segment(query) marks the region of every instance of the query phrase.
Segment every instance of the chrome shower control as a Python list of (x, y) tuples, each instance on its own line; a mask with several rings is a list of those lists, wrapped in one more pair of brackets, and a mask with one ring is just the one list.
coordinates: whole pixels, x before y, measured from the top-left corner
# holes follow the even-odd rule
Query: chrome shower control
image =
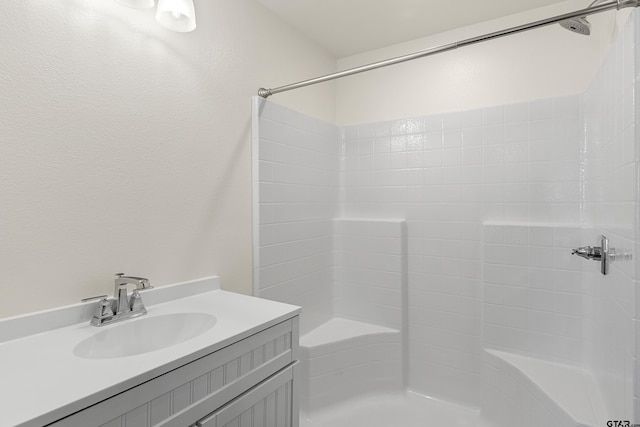
[(607, 275), (609, 270), (610, 254), (609, 241), (605, 236), (601, 235), (600, 238), (600, 247), (594, 247), (588, 246), (577, 248), (572, 250), (572, 255), (576, 255), (586, 259), (588, 259), (602, 262), (601, 263), (601, 272), (603, 275)]
[(597, 247), (585, 246), (587, 247), (582, 247), (572, 250), (572, 254), (586, 259), (597, 260), (602, 260), (602, 255), (601, 248)]

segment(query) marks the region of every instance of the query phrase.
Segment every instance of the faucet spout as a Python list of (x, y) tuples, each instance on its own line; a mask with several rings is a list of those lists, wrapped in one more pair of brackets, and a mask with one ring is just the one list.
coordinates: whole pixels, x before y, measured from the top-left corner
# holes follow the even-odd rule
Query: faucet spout
[(115, 290), (117, 291), (121, 285), (133, 284), (136, 285), (137, 289), (148, 289), (152, 288), (149, 279), (140, 277), (130, 276), (125, 276), (124, 273), (117, 273), (115, 276)]
[[(114, 296), (116, 302), (115, 313), (116, 315), (130, 312), (132, 311), (127, 295), (127, 285), (132, 284), (136, 286), (136, 291), (134, 291), (134, 296), (139, 300), (139, 295), (136, 294), (138, 290), (150, 289), (153, 288), (150, 284), (149, 279), (140, 277), (129, 276), (125, 276), (124, 273), (119, 273), (115, 275)], [(134, 309), (144, 311), (141, 314), (147, 313), (143, 305), (140, 310), (137, 302)]]

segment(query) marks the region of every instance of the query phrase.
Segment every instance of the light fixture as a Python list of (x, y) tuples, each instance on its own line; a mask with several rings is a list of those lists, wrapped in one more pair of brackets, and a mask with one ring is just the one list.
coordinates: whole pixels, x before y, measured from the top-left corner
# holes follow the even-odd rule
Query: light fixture
[(193, 31), (196, 27), (196, 21), (195, 10), (193, 0), (159, 0), (157, 6), (156, 19), (160, 25), (170, 30), (178, 32), (188, 32)]
[(114, 0), (118, 3), (125, 6), (132, 8), (142, 9), (145, 8), (153, 8), (155, 4), (155, 0)]

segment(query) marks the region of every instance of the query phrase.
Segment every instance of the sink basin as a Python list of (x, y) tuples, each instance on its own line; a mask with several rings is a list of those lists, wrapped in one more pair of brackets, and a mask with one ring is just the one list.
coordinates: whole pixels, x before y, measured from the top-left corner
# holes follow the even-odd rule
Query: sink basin
[(179, 344), (202, 334), (214, 326), (216, 322), (216, 317), (206, 313), (177, 313), (127, 320), (120, 324), (96, 333), (77, 344), (73, 350), (73, 354), (81, 358), (94, 359), (106, 359), (124, 357), (151, 352)]

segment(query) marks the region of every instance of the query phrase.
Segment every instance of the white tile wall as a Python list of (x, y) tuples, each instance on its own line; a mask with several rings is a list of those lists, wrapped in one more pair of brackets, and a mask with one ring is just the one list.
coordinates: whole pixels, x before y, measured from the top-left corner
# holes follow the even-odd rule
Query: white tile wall
[(384, 326), (401, 330), (403, 318), (402, 312), (403, 296), (406, 291), (406, 270), (405, 261), (406, 253), (405, 224), (404, 220), (380, 220), (339, 218), (334, 220), (334, 312), (336, 316)]
[[(582, 366), (584, 353), (583, 342), (584, 291), (581, 281), (581, 259), (569, 256), (571, 249), (582, 240), (582, 226), (558, 225), (486, 223), (483, 232), (483, 255), (482, 337), (484, 347), (567, 364)], [(594, 262), (593, 269), (598, 267)]]
[(286, 108), (260, 99), (256, 101), (254, 116), (258, 116), (258, 124), (254, 123), (254, 178), (256, 205), (254, 216), (254, 225), (258, 231), (255, 236), (254, 271), (254, 282), (255, 292), (258, 296), (304, 306), (304, 314), (301, 319), (301, 332), (305, 333), (330, 318), (333, 310), (332, 269), (333, 265), (332, 220), (337, 214), (339, 131), (335, 126), (318, 121)]
[(586, 167), (585, 172), (585, 219), (594, 226), (593, 231), (584, 235), (585, 244), (596, 242), (599, 234), (608, 235), (612, 247), (634, 251), (636, 262), (621, 262), (613, 264), (610, 275), (602, 276), (590, 269), (584, 269), (583, 282), (586, 296), (586, 342), (589, 367), (597, 376), (611, 414), (622, 419), (640, 420), (639, 394), (633, 385), (638, 357), (637, 334), (638, 278), (636, 274), (639, 225), (637, 221), (638, 192), (637, 173), (639, 149), (636, 125), (639, 112), (637, 105), (638, 64), (640, 43), (637, 28), (640, 16), (634, 13), (629, 24), (624, 29), (584, 97)]
[[(408, 230), (410, 387), (421, 393), (477, 405), (479, 393), (481, 317), (482, 221), (537, 222), (561, 224), (580, 222), (582, 217), (581, 156), (581, 104), (579, 96), (502, 106), (346, 128), (344, 132), (342, 213), (346, 216), (397, 216), (406, 218)], [(577, 334), (575, 324), (576, 316), (566, 316), (567, 334)], [(507, 262), (518, 265), (518, 253), (506, 252)], [(531, 262), (547, 262), (542, 253)], [(523, 266), (529, 263), (527, 247), (527, 259), (520, 260)]]

